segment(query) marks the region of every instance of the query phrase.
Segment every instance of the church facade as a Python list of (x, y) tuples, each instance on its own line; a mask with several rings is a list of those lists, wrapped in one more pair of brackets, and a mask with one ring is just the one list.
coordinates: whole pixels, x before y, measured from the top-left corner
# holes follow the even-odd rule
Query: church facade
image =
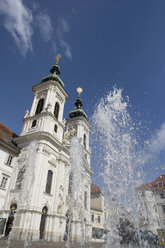
[[(31, 110), (26, 112), (23, 121), (23, 126), (21, 134), (13, 139), (15, 146), (12, 151), (17, 155), (13, 155), (15, 161), (10, 173), (10, 181), (0, 211), (0, 218), (6, 221), (4, 232), (5, 236), (11, 235), (11, 238), (17, 240), (46, 240), (50, 241), (61, 242), (70, 238), (75, 241), (81, 241), (82, 237), (82, 231), (83, 229), (85, 241), (89, 241), (91, 237), (90, 195), (91, 176), (92, 172), (90, 168), (90, 159), (91, 153), (89, 145), (89, 136), (90, 126), (85, 113), (82, 108), (82, 101), (80, 97), (81, 89), (79, 89), (79, 94), (75, 104), (75, 109), (69, 113), (69, 119), (63, 120), (63, 114), (64, 108), (68, 95), (64, 88), (64, 85), (59, 76), (60, 70), (57, 62), (50, 71), (52, 73), (41, 80), (41, 82), (33, 87), (34, 97)], [(82, 162), (78, 165), (82, 167), (81, 174), (81, 183), (83, 183), (79, 197), (80, 201), (76, 201), (71, 190), (73, 179), (71, 172), (71, 168), (72, 160), (70, 154), (70, 149), (73, 137), (76, 137), (82, 149)], [(79, 208), (81, 211), (75, 211)]]

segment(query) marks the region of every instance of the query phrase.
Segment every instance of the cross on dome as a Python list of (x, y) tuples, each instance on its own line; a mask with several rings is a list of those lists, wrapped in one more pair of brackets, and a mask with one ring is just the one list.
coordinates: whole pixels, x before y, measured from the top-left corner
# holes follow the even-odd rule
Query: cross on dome
[(62, 56), (61, 54), (57, 54), (55, 57), (56, 64), (58, 64), (60, 59)]
[(80, 95), (83, 91), (83, 89), (79, 87), (77, 89), (78, 95), (80, 98)]

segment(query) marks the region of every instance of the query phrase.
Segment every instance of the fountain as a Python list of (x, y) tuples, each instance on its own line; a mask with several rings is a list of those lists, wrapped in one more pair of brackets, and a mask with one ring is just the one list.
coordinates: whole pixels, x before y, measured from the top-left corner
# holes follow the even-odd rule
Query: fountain
[[(124, 212), (133, 219), (133, 225), (137, 231), (138, 229), (138, 212), (135, 193), (135, 189), (142, 177), (142, 173), (141, 166), (138, 162), (140, 152), (138, 148), (138, 143), (136, 137), (136, 126), (133, 122), (127, 110), (128, 100), (124, 102), (122, 96), (122, 90), (114, 88), (114, 90), (108, 93), (106, 97), (100, 100), (96, 107), (95, 111), (92, 117), (92, 122), (93, 130), (92, 138), (95, 145), (97, 154), (101, 154), (101, 158), (96, 157), (101, 165), (100, 172), (98, 171), (103, 181), (104, 192), (106, 200), (106, 208), (110, 216), (106, 224), (106, 228), (110, 230), (107, 235), (107, 243), (105, 244), (105, 248), (111, 247), (120, 248), (122, 239), (120, 231), (121, 227), (121, 222), (125, 223), (124, 213), (120, 214), (119, 211), (114, 211), (114, 209), (119, 207), (124, 209)], [(126, 228), (126, 223), (123, 226), (122, 233)]]
[(71, 146), (70, 148), (71, 162), (69, 188), (70, 199), (69, 204), (68, 216), (66, 238), (66, 243), (65, 247), (68, 248), (70, 247), (72, 228), (72, 222), (75, 220), (79, 220), (81, 223), (81, 231), (82, 235), (81, 244), (83, 245), (85, 240), (84, 227), (84, 201), (83, 197), (84, 189), (84, 170), (83, 166), (82, 147), (78, 138), (74, 137), (71, 140)]

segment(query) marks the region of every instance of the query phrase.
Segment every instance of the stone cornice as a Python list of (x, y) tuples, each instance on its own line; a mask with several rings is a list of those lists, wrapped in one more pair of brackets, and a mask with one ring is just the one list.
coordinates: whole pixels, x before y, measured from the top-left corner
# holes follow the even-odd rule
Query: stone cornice
[(69, 123), (74, 123), (74, 121), (76, 125), (78, 121), (81, 122), (85, 122), (85, 123), (90, 130), (91, 126), (87, 119), (86, 119), (83, 117), (75, 117), (73, 118), (67, 119), (66, 121), (66, 125)]
[(53, 80), (48, 80), (50, 81), (43, 82), (33, 86), (32, 89), (35, 94), (36, 90), (44, 88), (47, 88), (49, 86), (54, 85), (52, 86), (57, 86), (64, 95), (66, 100), (67, 100), (69, 96), (68, 94), (64, 89), (58, 82)]
[(57, 165), (57, 164), (55, 159), (50, 159), (52, 160), (48, 160), (48, 164), (49, 162), (52, 166), (56, 167)]
[(17, 155), (20, 153), (20, 148), (15, 148), (11, 146), (0, 140), (0, 144), (3, 148), (4, 147)]
[(93, 208), (91, 206), (90, 210), (95, 212), (99, 212), (102, 213), (103, 211), (104, 210), (100, 209)]
[(26, 142), (32, 140), (41, 140), (43, 139), (48, 141), (54, 145), (59, 149), (60, 149), (62, 145), (60, 141), (58, 140), (48, 132), (38, 131), (37, 133), (37, 131), (33, 133), (29, 133), (18, 137), (14, 139), (15, 142), (20, 143)]
[[(68, 157), (69, 153), (68, 149), (61, 144), (62, 143), (50, 134), (51, 133), (39, 131), (37, 132), (28, 134), (20, 136), (14, 139), (16, 143), (22, 143), (26, 142), (30, 140), (37, 140), (39, 141), (43, 139), (48, 141), (54, 146), (58, 149), (61, 154), (60, 155), (58, 159), (57, 157), (57, 160), (61, 160), (65, 163), (69, 163), (69, 159)], [(61, 153), (62, 151), (65, 153)]]
[[(59, 161), (61, 161), (66, 165), (70, 164), (70, 158), (68, 149), (67, 152), (63, 149), (65, 147), (62, 147), (61, 151), (59, 155), (56, 159)], [(62, 153), (63, 150), (64, 153)]]
[(42, 111), (42, 112), (36, 115), (30, 116), (28, 116), (23, 119), (23, 123), (25, 123), (25, 121), (29, 120), (33, 119), (32, 120), (36, 119), (36, 120), (43, 116), (49, 116), (53, 118), (55, 122), (57, 122), (59, 126), (61, 126), (64, 130), (65, 126), (65, 125), (57, 120), (53, 114), (51, 112), (47, 111)]

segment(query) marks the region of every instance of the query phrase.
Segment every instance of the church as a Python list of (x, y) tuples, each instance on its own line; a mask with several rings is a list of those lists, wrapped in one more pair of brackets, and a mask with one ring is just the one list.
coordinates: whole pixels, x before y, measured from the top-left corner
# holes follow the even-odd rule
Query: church
[[(43, 78), (40, 83), (33, 86), (34, 97), (30, 111), (26, 111), (23, 121), (23, 128), (19, 137), (1, 123), (0, 128), (0, 152), (1, 156), (0, 173), (0, 233), (7, 237), (10, 233), (12, 239), (17, 240), (43, 240), (59, 242), (63, 242), (70, 235), (72, 241), (80, 241), (82, 234), (82, 227), (85, 234), (85, 241), (90, 241), (92, 233), (90, 210), (90, 203), (91, 179), (92, 171), (90, 167), (90, 163), (91, 151), (89, 145), (89, 137), (90, 125), (87, 119), (87, 115), (82, 108), (82, 101), (80, 96), (82, 89), (78, 88), (78, 96), (76, 101), (74, 110), (69, 113), (69, 119), (64, 120), (63, 115), (64, 107), (69, 95), (65, 90), (64, 85), (59, 76), (60, 70), (58, 63), (59, 56), (56, 56), (56, 63), (50, 71), (51, 74)], [(72, 208), (70, 204), (72, 196), (72, 186), (73, 176), (71, 172), (71, 165), (72, 161), (70, 153), (71, 143), (74, 136), (78, 139), (82, 149), (82, 162), (78, 166), (82, 167), (82, 178), (80, 187), (83, 191), (80, 196), (81, 202), (81, 206), (77, 206), (80, 202), (73, 199)], [(81, 209), (81, 211), (75, 211), (75, 209)], [(70, 219), (70, 229), (68, 225)]]

